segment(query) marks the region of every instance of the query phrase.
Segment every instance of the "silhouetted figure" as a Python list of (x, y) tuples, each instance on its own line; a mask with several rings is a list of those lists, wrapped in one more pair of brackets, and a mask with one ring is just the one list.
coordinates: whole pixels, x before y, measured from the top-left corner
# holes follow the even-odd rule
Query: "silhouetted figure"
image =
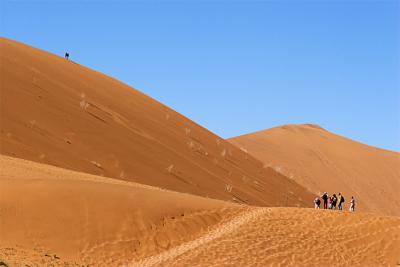
[(343, 205), (345, 201), (345, 200), (342, 194), (341, 193), (337, 194), (339, 195), (339, 199), (338, 208), (339, 210), (343, 210)]
[(67, 51), (65, 54), (65, 59), (69, 60), (69, 53)]
[(323, 201), (324, 209), (327, 209), (328, 205), (327, 207), (328, 202), (327, 204), (328, 200), (328, 194), (329, 193), (325, 192), (324, 193), (322, 196)]
[(336, 195), (337, 194), (333, 194), (332, 199), (332, 209), (335, 209), (336, 211), (336, 207), (338, 199)]
[(316, 197), (314, 201), (315, 207), (315, 209), (320, 209), (320, 207), (321, 201), (319, 197)]

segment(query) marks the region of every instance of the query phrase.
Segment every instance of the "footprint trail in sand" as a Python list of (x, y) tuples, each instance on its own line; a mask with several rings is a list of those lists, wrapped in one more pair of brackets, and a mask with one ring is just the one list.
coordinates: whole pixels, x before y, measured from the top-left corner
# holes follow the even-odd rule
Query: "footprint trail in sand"
[(183, 244), (161, 253), (142, 260), (138, 262), (127, 265), (124, 267), (146, 267), (157, 266), (168, 260), (175, 258), (189, 251), (197, 248), (218, 238), (222, 236), (233, 232), (243, 225), (250, 222), (255, 220), (259, 217), (266, 213), (271, 209), (268, 208), (250, 208), (236, 217), (213, 230), (198, 238), (194, 240)]

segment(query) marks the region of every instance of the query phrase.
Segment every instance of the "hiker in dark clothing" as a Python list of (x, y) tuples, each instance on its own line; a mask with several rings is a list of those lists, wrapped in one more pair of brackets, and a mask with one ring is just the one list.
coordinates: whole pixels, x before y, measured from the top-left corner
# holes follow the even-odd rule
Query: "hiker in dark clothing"
[(341, 193), (337, 194), (339, 195), (339, 201), (338, 208), (339, 210), (343, 210), (343, 205), (345, 201), (345, 200), (342, 194)]
[(323, 199), (324, 209), (327, 209), (328, 205), (327, 207), (328, 197), (327, 191), (326, 193), (325, 191), (321, 198)]
[(332, 199), (332, 209), (336, 209), (336, 206), (338, 199), (336, 195), (337, 194), (333, 194)]
[(69, 53), (67, 51), (65, 54), (65, 59), (69, 60)]
[(336, 207), (337, 205), (338, 199), (336, 195), (337, 194), (333, 194), (332, 199), (332, 209), (335, 209), (336, 211)]
[(321, 201), (319, 197), (317, 197), (314, 199), (315, 209), (320, 209), (320, 207)]

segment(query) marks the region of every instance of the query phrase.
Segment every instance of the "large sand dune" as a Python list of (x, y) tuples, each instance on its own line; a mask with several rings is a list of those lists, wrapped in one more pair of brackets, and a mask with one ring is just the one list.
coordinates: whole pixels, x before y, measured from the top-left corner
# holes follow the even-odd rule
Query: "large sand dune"
[(260, 208), (241, 205), (184, 194), (124, 181), (81, 173), (10, 157), (0, 156), (1, 169), (0, 184), (2, 191), (0, 195), (0, 261), (12, 266), (93, 266), (311, 266), (394, 266), (400, 262), (400, 219), (396, 217), (387, 217), (370, 214), (329, 211), (295, 208)]
[[(400, 187), (400, 158), (398, 153), (372, 148), (330, 133), (313, 125), (292, 125), (280, 127), (226, 141), (165, 106), (122, 83), (73, 62), (11, 40), (0, 38), (0, 71), (1, 82), (0, 101), (0, 188), (0, 265), (17, 266), (204, 266), (392, 266), (400, 264), (400, 218), (374, 214), (318, 210), (275, 206), (310, 206), (315, 195), (325, 191), (343, 192), (348, 201), (351, 194), (357, 197), (357, 210), (400, 216), (400, 202), (395, 195)], [(250, 205), (275, 207), (255, 207)]]
[(308, 206), (312, 204), (313, 195), (302, 187), (270, 168), (264, 168), (262, 163), (236, 147), (174, 111), (130, 87), (109, 77), (62, 58), (11, 40), (1, 38), (0, 69), (1, 82), (0, 101), (0, 153), (3, 154), (93, 174), (152, 185), (177, 191), (244, 203), (271, 206)]
[(348, 201), (353, 194), (356, 198), (358, 210), (400, 216), (400, 200), (399, 196), (400, 184), (400, 154), (398, 153), (365, 145), (334, 134), (314, 125), (287, 125), (229, 139), (232, 143), (244, 149), (254, 156), (263, 161), (265, 165), (273, 168), (304, 186), (316, 194), (320, 194), (327, 190), (329, 193), (342, 192)]

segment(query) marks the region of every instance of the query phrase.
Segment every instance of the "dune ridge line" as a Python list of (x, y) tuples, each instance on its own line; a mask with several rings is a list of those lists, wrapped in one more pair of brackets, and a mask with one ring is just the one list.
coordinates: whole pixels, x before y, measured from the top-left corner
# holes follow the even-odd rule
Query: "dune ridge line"
[(191, 250), (195, 249), (212, 241), (222, 236), (230, 233), (238, 229), (239, 227), (256, 219), (262, 215), (270, 211), (270, 208), (251, 208), (251, 209), (242, 213), (231, 220), (223, 224), (215, 229), (192, 241), (183, 244), (178, 246), (156, 255), (149, 257), (138, 262), (122, 266), (127, 267), (149, 267), (153, 266), (158, 265), (166, 261), (177, 257)]

